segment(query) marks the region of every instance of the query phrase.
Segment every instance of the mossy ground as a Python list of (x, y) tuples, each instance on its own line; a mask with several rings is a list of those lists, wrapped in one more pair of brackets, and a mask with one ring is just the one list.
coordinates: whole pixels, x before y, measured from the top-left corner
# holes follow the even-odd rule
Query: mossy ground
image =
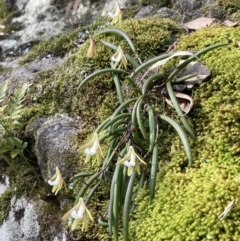
[[(194, 98), (195, 104), (191, 120), (198, 134), (198, 142), (191, 142), (195, 162), (192, 168), (187, 167), (187, 160), (178, 137), (168, 129), (160, 136), (164, 139), (160, 148), (160, 169), (155, 199), (149, 205), (148, 196), (148, 190), (142, 191), (130, 228), (132, 240), (197, 240), (238, 240), (240, 234), (238, 217), (240, 213), (239, 198), (239, 181), (236, 177), (240, 171), (239, 164), (240, 160), (239, 127), (240, 112), (239, 101), (239, 70), (239, 48), (237, 44), (240, 38), (240, 28), (211, 27), (197, 32), (181, 40), (178, 48), (182, 50), (197, 50), (218, 42), (228, 42), (228, 46), (210, 52), (201, 57), (203, 61), (212, 72), (212, 79), (204, 83), (194, 91)], [(79, 49), (74, 46), (78, 31), (67, 35), (60, 36), (54, 41), (43, 43), (33, 49), (25, 60), (28, 61), (35, 58), (40, 53), (64, 56), (71, 48), (72, 54), (59, 69), (39, 73), (40, 81), (38, 85), (33, 85), (26, 97), (26, 109), (23, 120), (27, 123), (42, 115), (51, 116), (57, 113), (67, 113), (71, 116), (80, 116), (81, 122), (85, 123), (84, 129), (79, 134), (79, 142), (84, 141), (111, 112), (103, 103), (107, 102), (114, 106), (118, 105), (115, 92), (115, 88), (110, 75), (99, 76), (90, 82), (81, 90), (77, 90), (78, 85), (84, 77), (101, 68), (109, 67), (109, 60), (114, 52), (102, 46), (97, 46), (97, 51), (91, 59), (85, 57), (89, 42), (84, 43)], [(139, 20), (125, 21), (122, 27), (132, 38), (136, 37), (139, 56), (144, 60), (165, 51), (174, 40), (171, 36), (182, 33), (180, 29), (172, 22), (168, 20), (147, 19)], [(79, 231), (86, 239), (108, 240), (105, 230), (93, 225), (90, 233), (83, 234)], [(126, 44), (121, 38), (111, 35), (104, 35), (104, 40), (120, 45), (128, 52), (131, 53)], [(237, 204), (224, 220), (219, 220), (218, 216), (233, 199)], [(92, 201), (99, 203), (106, 198), (107, 188), (102, 188)], [(91, 204), (89, 208), (95, 209), (99, 212), (106, 210), (106, 206)], [(51, 208), (45, 210), (50, 213), (56, 213), (56, 205)], [(32, 97), (36, 97), (37, 101), (32, 105)], [(134, 25), (135, 35), (132, 30), (131, 24)]]
[[(212, 72), (212, 78), (195, 90), (193, 95), (195, 104), (192, 116), (193, 123), (199, 139), (191, 144), (195, 161), (193, 167), (187, 167), (187, 160), (184, 152), (181, 148), (170, 155), (160, 156), (160, 163), (165, 162), (166, 166), (160, 165), (156, 190), (156, 198), (149, 204), (148, 191), (143, 192), (131, 223), (131, 240), (150, 240), (154, 241), (165, 240), (176, 240), (180, 241), (191, 240), (239, 240), (240, 235), (239, 222), (240, 209), (239, 200), (239, 191), (240, 183), (237, 176), (240, 171), (239, 123), (240, 117), (239, 92), (240, 84), (239, 61), (240, 53), (238, 43), (240, 36), (239, 28), (231, 28), (215, 26), (201, 30), (183, 38), (179, 44), (178, 49), (185, 50), (198, 50), (217, 43), (228, 43), (227, 46), (209, 52), (200, 58)], [(223, 221), (218, 217), (233, 199), (236, 204)], [(180, 146), (180, 141), (176, 138), (172, 138), (170, 149)]]
[[(240, 208), (238, 204), (238, 191), (239, 182), (236, 177), (240, 170), (239, 165), (240, 146), (239, 141), (239, 126), (240, 108), (238, 104), (240, 96), (238, 79), (240, 74), (235, 70), (239, 68), (239, 48), (236, 44), (240, 37), (239, 28), (230, 28), (214, 27), (199, 31), (183, 39), (179, 45), (179, 49), (197, 50), (219, 42), (228, 42), (229, 46), (209, 52), (201, 58), (212, 72), (212, 80), (203, 84), (194, 93), (195, 105), (191, 120), (198, 134), (198, 142), (191, 142), (195, 163), (192, 168), (188, 168), (186, 157), (179, 140), (173, 133), (163, 133), (164, 141), (160, 148), (161, 160), (156, 196), (153, 202), (149, 204), (147, 190), (143, 191), (131, 224), (131, 235), (133, 240), (235, 240), (240, 236), (238, 217), (240, 213)], [(23, 118), (26, 123), (41, 115), (50, 116), (56, 113), (67, 113), (72, 116), (80, 116), (82, 121), (85, 125), (83, 130), (79, 134), (79, 141), (83, 141), (111, 112), (104, 104), (106, 101), (114, 106), (118, 105), (116, 98), (115, 89), (110, 74), (98, 77), (85, 86), (80, 92), (76, 89), (83, 78), (98, 69), (109, 67), (109, 60), (113, 52), (99, 45), (97, 51), (91, 59), (85, 57), (89, 42), (87, 41), (78, 49), (74, 48), (73, 53), (58, 70), (39, 73), (41, 83), (31, 88), (26, 99), (26, 110)], [(138, 51), (143, 60), (166, 51), (169, 44), (175, 40), (171, 36), (182, 32), (172, 21), (166, 20), (147, 19), (149, 20), (132, 20), (135, 29)], [(96, 238), (100, 240), (106, 239), (105, 232), (94, 225), (91, 229), (94, 233), (84, 234), (86, 238)], [(236, 201), (235, 207), (223, 221), (218, 220), (218, 216), (232, 199)], [(104, 40), (119, 44), (128, 51), (126, 43), (117, 36), (104, 36)], [(130, 21), (125, 21), (123, 29), (134, 39)], [(75, 32), (70, 39), (66, 35), (58, 40), (61, 47), (74, 36)], [(51, 43), (55, 50), (63, 49), (56, 43)], [(31, 103), (32, 97), (37, 97), (36, 103)], [(98, 206), (98, 211), (105, 210), (106, 207)], [(64, 49), (62, 57), (71, 46)], [(48, 213), (57, 212), (53, 207)], [(36, 47), (34, 57), (40, 48)], [(94, 199), (98, 203), (100, 195)], [(45, 53), (51, 53), (50, 47)]]
[[(79, 133), (79, 146), (83, 143), (101, 122), (107, 118), (111, 113), (104, 103), (106, 102), (116, 107), (119, 105), (116, 96), (114, 83), (110, 74), (102, 75), (95, 78), (80, 90), (77, 88), (80, 82), (88, 75), (99, 69), (105, 68), (110, 66), (110, 59), (114, 52), (99, 44), (93, 58), (85, 57), (89, 44), (88, 40), (78, 48), (74, 43), (84, 31), (84, 42), (88, 36), (85, 28), (82, 30), (76, 30), (72, 33), (60, 36), (54, 40), (43, 42), (33, 48), (23, 61), (22, 64), (32, 60), (37, 56), (42, 57), (48, 54), (63, 57), (71, 50), (71, 55), (66, 59), (63, 65), (54, 70), (44, 71), (37, 74), (38, 82), (33, 82), (26, 96), (24, 112), (21, 122), (26, 125), (41, 116), (45, 116), (52, 117), (54, 114), (65, 113), (73, 117), (78, 117), (80, 122), (84, 123), (84, 127)], [(165, 52), (170, 44), (175, 41), (177, 37), (182, 34), (182, 30), (176, 24), (169, 20), (151, 19), (141, 19), (139, 20), (127, 20), (123, 22), (122, 28), (134, 40), (138, 50), (138, 54), (141, 59), (145, 60), (152, 56)], [(95, 218), (101, 212), (104, 216), (107, 209), (107, 204), (109, 189), (109, 185), (102, 185), (99, 190), (97, 196), (93, 198), (93, 203), (89, 204), (89, 209), (96, 209)], [(90, 227), (90, 232), (82, 234), (80, 230), (78, 235), (82, 235), (87, 239), (107, 240), (107, 234), (106, 229), (99, 226), (96, 218), (94, 225)], [(131, 54), (131, 50), (126, 43), (121, 37), (112, 35), (103, 35), (101, 38), (117, 45), (121, 45), (123, 49)], [(44, 209), (55, 218), (59, 219), (59, 212), (56, 216), (56, 208), (59, 208), (59, 202), (41, 204)], [(79, 166), (76, 165), (76, 171), (82, 171), (90, 167), (84, 164), (84, 157), (80, 154), (80, 159)], [(34, 192), (40, 193), (41, 197), (48, 193), (50, 189), (43, 186), (42, 190), (37, 188)], [(43, 224), (42, 231), (43, 235), (48, 237), (49, 233), (46, 227)], [(73, 193), (69, 193), (69, 198), (73, 198)], [(59, 200), (65, 194), (62, 194), (56, 199)], [(93, 171), (98, 167), (90, 168)], [(122, 81), (124, 80), (124, 76), (122, 76)], [(98, 203), (96, 207), (94, 203)]]

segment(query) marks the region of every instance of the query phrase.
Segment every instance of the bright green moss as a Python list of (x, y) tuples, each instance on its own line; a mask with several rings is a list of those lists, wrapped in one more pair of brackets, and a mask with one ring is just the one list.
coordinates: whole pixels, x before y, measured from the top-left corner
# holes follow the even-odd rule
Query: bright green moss
[[(187, 169), (185, 173), (175, 173), (168, 171), (164, 178), (159, 176), (158, 181), (158, 187), (155, 199), (150, 205), (148, 202), (148, 195), (139, 204), (135, 214), (134, 219), (131, 223), (131, 228), (132, 240), (150, 240), (154, 241), (165, 240), (207, 240), (209, 236), (213, 236), (213, 240), (218, 240), (226, 235), (229, 237), (239, 237), (240, 233), (238, 217), (240, 213), (240, 208), (237, 204), (224, 221), (219, 220), (218, 217), (232, 200), (238, 200), (239, 181), (236, 176), (240, 169), (238, 165), (226, 166), (223, 165), (218, 167), (204, 163), (199, 169)], [(143, 196), (138, 199), (142, 200)]]
[[(156, 196), (150, 205), (147, 191), (143, 191), (131, 225), (132, 240), (150, 240), (154, 241), (165, 240), (195, 240), (239, 240), (240, 233), (239, 224), (240, 207), (238, 203), (239, 197), (239, 181), (236, 177), (240, 170), (239, 122), (240, 118), (239, 94), (240, 88), (239, 81), (240, 77), (239, 66), (240, 51), (237, 42), (240, 38), (240, 28), (211, 27), (196, 32), (183, 38), (178, 45), (179, 50), (198, 50), (213, 44), (226, 41), (229, 45), (210, 52), (201, 57), (202, 62), (212, 71), (212, 79), (207, 81), (195, 90), (193, 97), (195, 104), (192, 114), (192, 122), (198, 134), (198, 141), (191, 143), (195, 160), (193, 168), (187, 167), (187, 160), (181, 144), (179, 138), (172, 138), (168, 151), (171, 147), (171, 155), (161, 155), (159, 160), (170, 160), (169, 164), (162, 167), (158, 177)], [(232, 200), (236, 200), (236, 205), (224, 220), (220, 221), (218, 217)]]

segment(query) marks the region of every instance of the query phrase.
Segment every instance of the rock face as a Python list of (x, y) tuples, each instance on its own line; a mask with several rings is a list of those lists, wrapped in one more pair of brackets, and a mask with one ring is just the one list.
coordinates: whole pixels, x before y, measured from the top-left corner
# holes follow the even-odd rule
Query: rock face
[(2, 173), (1, 175), (0, 188), (0, 195), (4, 193), (8, 188), (10, 185), (9, 177), (6, 175)]
[(22, 197), (18, 199), (12, 198), (11, 201), (11, 208), (8, 217), (0, 227), (0, 229), (1, 239), (5, 241), (14, 241), (18, 240), (25, 241), (36, 241), (40, 240), (40, 226), (38, 222), (38, 214), (37, 210), (36, 205), (35, 203), (30, 201), (23, 197)]
[(65, 180), (71, 177), (68, 173), (73, 173), (75, 169), (75, 165), (72, 163), (77, 163), (79, 159), (77, 150), (78, 148), (74, 140), (81, 126), (72, 118), (65, 116), (60, 116), (60, 117), (48, 119), (44, 118), (39, 118), (29, 126), (26, 132), (26, 135), (29, 136), (33, 134), (36, 141), (34, 149), (38, 162), (41, 172), (41, 174), (46, 182), (54, 173), (57, 166), (61, 170), (66, 170), (66, 173), (63, 172)]
[[(7, 79), (10, 81), (10, 87), (8, 90), (9, 94), (14, 92), (15, 89), (17, 89), (21, 88), (22, 84), (28, 82), (32, 81), (36, 83), (40, 81), (38, 77), (37, 78), (37, 73), (51, 69), (57, 68), (63, 61), (63, 59), (53, 57), (50, 55), (43, 58), (40, 58), (36, 59), (32, 62), (25, 65), (21, 67), (19, 63), (20, 59), (16, 60), (10, 60), (9, 58), (9, 61), (1, 62), (0, 63), (2, 67), (7, 69), (11, 69), (11, 71), (7, 71), (3, 73), (0, 74), (0, 82), (1, 82)], [(33, 97), (32, 102), (37, 101), (37, 97)], [(39, 89), (40, 92), (44, 90), (40, 89)]]
[[(3, 52), (9, 49), (15, 49), (23, 44), (33, 41), (45, 40), (59, 35), (65, 32), (69, 32), (75, 27), (89, 24), (100, 17), (106, 15), (113, 7), (116, 1), (112, 0), (98, 1), (91, 0), (85, 1), (77, 0), (63, 1), (43, 0), (39, 1), (31, 0), (18, 0), (14, 1), (6, 1), (7, 5), (18, 12), (18, 16), (11, 19), (11, 24), (18, 30), (9, 36), (7, 40), (0, 41), (0, 45)], [(127, 7), (136, 5), (139, 1), (133, 0), (122, 1), (121, 6)]]
[(64, 20), (64, 16), (62, 12), (58, 9), (56, 5), (53, 5), (51, 0), (38, 1), (30, 0), (28, 1), (16, 1), (17, 8), (19, 9), (20, 13), (24, 13), (19, 17), (13, 18), (12, 22), (19, 25), (22, 30), (18, 31), (13, 37), (21, 44), (31, 41), (36, 40), (42, 40), (47, 39), (50, 37), (54, 37), (66, 31), (67, 25)]

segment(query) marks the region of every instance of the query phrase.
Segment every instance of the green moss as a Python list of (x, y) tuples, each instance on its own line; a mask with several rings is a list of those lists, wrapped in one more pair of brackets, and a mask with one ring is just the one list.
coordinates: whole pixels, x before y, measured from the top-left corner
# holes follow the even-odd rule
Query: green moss
[[(51, 115), (57, 113), (68, 113), (73, 116), (81, 116), (82, 120), (87, 123), (91, 123), (92, 129), (102, 121), (107, 115), (102, 113), (108, 108), (102, 106), (104, 101), (111, 102), (116, 106), (115, 89), (111, 74), (107, 74), (99, 76), (92, 80), (80, 90), (77, 89), (82, 79), (96, 70), (103, 68), (109, 67), (110, 63), (110, 58), (114, 52), (104, 46), (98, 45), (97, 50), (92, 58), (85, 57), (90, 41), (86, 41), (81, 48), (71, 55), (60, 68), (39, 73), (37, 78), (41, 79), (38, 84), (33, 84), (29, 91), (26, 102), (32, 103), (33, 98), (35, 100), (34, 105), (30, 106), (26, 111), (25, 120), (31, 119), (31, 114), (38, 115), (35, 110), (39, 110), (39, 115)], [(135, 40), (138, 50), (138, 54), (142, 60), (163, 52), (167, 49), (169, 44), (174, 40), (172, 36), (182, 31), (170, 20), (149, 19), (141, 20), (131, 20), (124, 21), (122, 28), (129, 34), (131, 38)], [(126, 52), (132, 53), (129, 47), (121, 37), (112, 34), (100, 36), (105, 40), (122, 46)], [(34, 55), (39, 52), (32, 50), (28, 56)], [(72, 34), (68, 37), (73, 43)], [(55, 42), (56, 48), (61, 48), (62, 41), (59, 47)], [(39, 48), (41, 49), (43, 45), (40, 43)], [(110, 96), (114, 97), (111, 101)], [(131, 28), (133, 24), (134, 30)], [(39, 47), (37, 45), (35, 49)]]
[(134, 218), (131, 224), (132, 240), (151, 240), (155, 241), (164, 240), (208, 240), (210, 236), (214, 240), (227, 240), (230, 238), (237, 241), (240, 234), (240, 230), (238, 226), (238, 217), (240, 213), (240, 208), (237, 204), (224, 220), (219, 220), (218, 217), (224, 210), (227, 205), (233, 200), (238, 200), (238, 193), (239, 181), (236, 177), (236, 173), (240, 171), (239, 166), (220, 166), (218, 167), (206, 164), (199, 169), (187, 169), (185, 173), (179, 173), (168, 172), (163, 178), (159, 177), (158, 182), (159, 183), (155, 199), (151, 204), (148, 204), (148, 196), (144, 196), (144, 201), (140, 202)]
[(16, 26), (13, 25), (15, 24), (9, 24), (10, 21), (9, 20), (14, 14), (14, 12), (6, 5), (4, 0), (0, 0), (0, 24), (4, 24), (5, 26), (5, 28), (0, 30), (2, 31), (0, 32), (4, 32), (6, 34), (12, 33), (12, 31), (17, 31)]
[(89, 38), (89, 34), (93, 31), (99, 28), (99, 26), (103, 25), (104, 24), (103, 20), (105, 19), (101, 18), (100, 19), (91, 25), (90, 25), (83, 27), (78, 28), (73, 31), (69, 33), (63, 34), (53, 39), (48, 39), (50, 40), (43, 41), (33, 47), (29, 53), (24, 57), (22, 61), (20, 61), (20, 64), (22, 64), (33, 61), (37, 57), (42, 57), (47, 55), (50, 54), (56, 57), (63, 57), (68, 53), (76, 52), (79, 47)]
[[(188, 168), (186, 157), (178, 137), (172, 138), (168, 149), (171, 149), (170, 157), (164, 154), (160, 156), (161, 162), (168, 159), (169, 163), (164, 166), (160, 166), (156, 191), (156, 198), (149, 204), (148, 191), (144, 191), (139, 199), (134, 218), (131, 223), (131, 230), (132, 240), (157, 240), (200, 240), (238, 240), (240, 235), (239, 222), (238, 218), (240, 214), (239, 197), (239, 181), (236, 177), (240, 170), (239, 165), (240, 161), (239, 130), (240, 109), (239, 104), (239, 83), (240, 73), (236, 71), (239, 67), (239, 48), (236, 43), (240, 37), (240, 28), (214, 27), (203, 29), (183, 38), (178, 45), (179, 50), (198, 50), (216, 43), (223, 42), (230, 43), (225, 47), (213, 50), (201, 57), (202, 62), (212, 71), (212, 79), (204, 83), (196, 89), (193, 96), (195, 105), (192, 114), (192, 122), (198, 134), (198, 141), (191, 144), (195, 162), (192, 168)], [(236, 204), (224, 220), (217, 219), (232, 200), (236, 200)]]
[(0, 226), (7, 217), (11, 206), (11, 202), (10, 202), (13, 197), (18, 198), (24, 195), (28, 197), (34, 194), (33, 188), (33, 184), (37, 191), (38, 187), (43, 188), (43, 184), (40, 180), (38, 176), (38, 172), (34, 171), (34, 166), (30, 167), (31, 166), (27, 165), (26, 161), (20, 159), (20, 158), (16, 158), (11, 161), (12, 166), (5, 165), (4, 161), (0, 162), (0, 173), (8, 176), (9, 178), (10, 184), (6, 191), (4, 193), (0, 194)]
[(9, 210), (10, 210), (10, 201), (12, 197), (12, 191), (11, 189), (7, 189), (3, 194), (0, 194), (0, 226), (6, 218), (7, 218)]
[(240, 8), (240, 2), (237, 0), (218, 0), (218, 4), (222, 7), (226, 8), (224, 9), (239, 10)]
[(8, 16), (9, 12), (9, 10), (4, 2), (4, 0), (0, 0), (0, 23), (3, 22), (4, 19)]
[(64, 57), (65, 54), (76, 47), (77, 34), (77, 30), (69, 34), (64, 34), (57, 37), (56, 38), (41, 42), (41, 43), (34, 46), (31, 50), (23, 59), (20, 63), (21, 64), (22, 64), (33, 61), (38, 55), (38, 57), (42, 57), (47, 55), (50, 54), (57, 57)]

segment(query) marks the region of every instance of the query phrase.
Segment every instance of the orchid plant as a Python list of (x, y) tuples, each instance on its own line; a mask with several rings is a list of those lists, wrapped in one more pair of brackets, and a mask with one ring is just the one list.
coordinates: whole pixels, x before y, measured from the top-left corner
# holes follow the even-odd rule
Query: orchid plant
[(99, 141), (99, 137), (98, 133), (94, 133), (92, 139), (87, 143), (79, 148), (79, 151), (84, 151), (86, 155), (85, 163), (90, 161), (88, 160), (90, 160), (92, 156), (96, 154), (97, 160), (97, 164), (100, 165), (103, 158), (103, 153), (101, 149)]
[[(86, 206), (90, 201), (93, 195), (101, 184), (103, 179), (110, 180), (109, 184), (110, 188), (110, 197), (107, 215), (98, 219), (100, 225), (108, 227), (109, 234), (115, 241), (119, 241), (119, 226), (123, 232), (124, 241), (129, 241), (128, 227), (130, 216), (134, 208), (134, 201), (138, 194), (138, 192), (146, 182), (145, 177), (150, 177), (148, 181), (149, 185), (149, 197), (150, 201), (154, 198), (157, 172), (159, 161), (158, 151), (160, 143), (159, 140), (159, 120), (163, 120), (172, 126), (177, 132), (183, 144), (189, 164), (192, 165), (192, 156), (190, 147), (185, 130), (192, 139), (196, 140), (196, 135), (181, 108), (172, 86), (175, 83), (183, 82), (196, 76), (196, 74), (192, 74), (182, 77), (178, 77), (178, 73), (182, 70), (192, 61), (198, 59), (199, 56), (215, 48), (222, 46), (226, 44), (217, 44), (194, 53), (187, 51), (181, 51), (163, 54), (155, 57), (143, 63), (140, 58), (142, 53), (137, 53), (134, 43), (126, 33), (120, 29), (116, 28), (112, 28), (99, 31), (96, 35), (106, 34), (116, 34), (122, 37), (130, 47), (133, 53), (132, 56), (124, 51), (122, 46), (106, 42), (102, 40), (95, 40), (94, 36), (90, 36), (90, 46), (87, 53), (87, 57), (92, 57), (96, 48), (96, 44), (102, 44), (116, 51), (112, 56), (109, 56), (110, 68), (98, 70), (81, 81), (78, 88), (80, 89), (95, 77), (104, 73), (112, 73), (113, 79), (120, 105), (116, 108), (109, 104), (107, 105), (113, 112), (111, 116), (101, 123), (95, 131), (91, 140), (79, 148), (79, 151), (86, 154), (86, 163), (93, 159), (97, 159), (98, 166), (101, 166), (99, 171), (95, 174), (83, 172), (79, 173), (72, 177), (73, 187), (83, 179), (89, 177), (89, 179), (83, 181), (83, 185), (78, 194), (76, 200), (79, 203), (64, 216), (63, 219), (74, 218), (72, 228), (76, 229), (78, 221), (83, 221), (83, 229), (87, 229), (87, 219), (93, 220)], [(152, 89), (159, 79), (160, 79), (167, 91), (172, 104), (175, 109), (184, 128), (175, 120), (170, 117), (155, 111), (155, 107), (151, 98)], [(180, 56), (188, 56), (167, 76), (161, 73), (161, 67), (171, 59)], [(118, 3), (116, 3), (112, 12), (108, 14), (113, 24), (121, 24), (122, 18), (122, 12)], [(122, 86), (123, 74), (133, 92), (132, 97), (125, 97)], [(54, 190), (56, 193), (59, 189), (56, 183), (57, 179), (57, 175), (51, 181), (50, 185), (54, 184)], [(106, 143), (109, 148), (106, 153), (102, 151), (101, 145)], [(143, 84), (139, 85), (139, 74), (143, 75)], [(149, 75), (150, 70), (155, 70), (154, 74)], [(118, 218), (122, 213), (122, 221)], [(82, 200), (85, 196), (85, 202)]]
[(52, 191), (55, 195), (62, 189), (63, 185), (64, 185), (66, 189), (65, 183), (63, 178), (58, 167), (56, 167), (56, 171), (54, 176), (49, 180), (48, 179), (48, 184), (51, 186), (53, 186)]
[(140, 175), (140, 163), (141, 163), (145, 165), (147, 164), (135, 153), (133, 146), (130, 146), (128, 150), (128, 153), (121, 160), (117, 162), (117, 165), (121, 165), (122, 164), (126, 166), (127, 168), (127, 175), (129, 176), (133, 175), (132, 174), (135, 167), (137, 173)]
[(87, 230), (88, 226), (89, 218), (92, 222), (93, 220), (93, 219), (89, 211), (86, 206), (84, 201), (83, 198), (79, 198), (77, 205), (76, 205), (62, 217), (63, 220), (70, 219), (68, 218), (73, 218), (74, 220), (71, 226), (71, 229), (74, 230), (77, 228), (78, 223), (82, 222), (82, 230)]

